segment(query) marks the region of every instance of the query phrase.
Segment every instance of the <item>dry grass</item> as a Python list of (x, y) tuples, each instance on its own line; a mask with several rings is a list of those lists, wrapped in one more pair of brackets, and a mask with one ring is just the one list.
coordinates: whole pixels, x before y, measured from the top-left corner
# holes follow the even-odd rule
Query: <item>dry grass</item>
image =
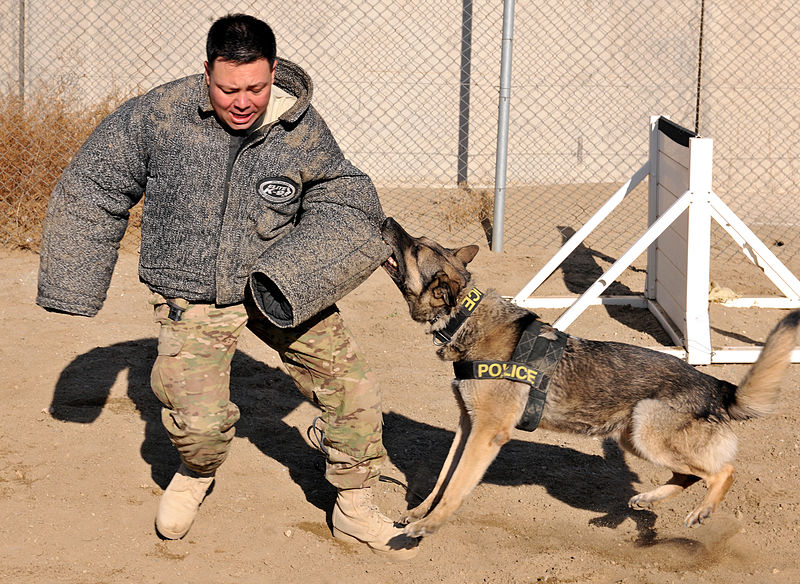
[(115, 95), (90, 108), (78, 110), (72, 106), (77, 100), (68, 88), (58, 85), (40, 87), (24, 101), (12, 93), (0, 94), (0, 159), (3, 163), (0, 169), (0, 245), (39, 250), (41, 229), (49, 197), (63, 169), (79, 147), (101, 120), (122, 102), (122, 98)]
[(487, 236), (487, 240), (491, 241), (491, 226), (493, 218), (494, 194), (488, 189), (473, 189), (466, 184), (462, 184), (456, 190), (442, 190), (437, 195), (435, 204), (441, 217), (441, 223), (450, 233), (477, 223), (481, 225)]

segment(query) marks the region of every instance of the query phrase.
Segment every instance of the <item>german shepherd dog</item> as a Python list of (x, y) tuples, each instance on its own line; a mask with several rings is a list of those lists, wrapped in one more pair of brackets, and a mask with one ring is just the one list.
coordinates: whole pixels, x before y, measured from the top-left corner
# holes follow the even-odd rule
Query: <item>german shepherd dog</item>
[[(674, 475), (661, 487), (633, 496), (627, 504), (640, 508), (676, 495), (702, 478), (708, 489), (705, 499), (684, 519), (687, 527), (706, 522), (732, 485), (737, 439), (728, 422), (764, 416), (773, 412), (796, 339), (800, 310), (795, 310), (781, 320), (770, 334), (759, 357), (738, 386), (703, 373), (674, 356), (627, 344), (587, 340), (569, 336), (562, 357), (551, 376), (539, 428), (614, 438), (624, 450), (671, 470)], [(459, 508), (467, 495), (472, 491), (520, 421), (528, 399), (529, 385), (508, 379), (455, 379), (451, 385), (460, 409), (460, 420), (450, 450), (431, 495), (402, 517), (407, 535), (417, 537), (432, 534)], [(383, 266), (406, 300), (413, 320), (426, 324), (430, 334), (443, 330), (459, 312), (465, 296), (471, 292), (468, 264), (480, 249), (475, 244), (451, 250), (426, 237), (412, 237), (391, 217), (382, 224), (382, 236), (394, 253)], [(481, 302), (436, 354), (445, 361), (509, 360), (526, 325), (537, 315), (503, 298), (495, 290), (487, 290)], [(545, 334), (555, 335), (554, 329), (544, 325)]]

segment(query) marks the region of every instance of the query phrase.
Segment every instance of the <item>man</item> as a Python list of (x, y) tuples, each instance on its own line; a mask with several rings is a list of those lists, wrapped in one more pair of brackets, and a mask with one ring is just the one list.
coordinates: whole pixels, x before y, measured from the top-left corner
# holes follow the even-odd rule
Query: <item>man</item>
[(321, 407), (327, 458), (326, 478), (339, 490), (332, 518), (335, 537), (363, 542), (374, 552), (402, 559), (415, 555), (417, 542), (374, 508), (369, 497), (384, 458), (380, 393), (334, 303), (366, 278), (390, 254), (378, 231), (384, 214), (371, 181), (345, 159), (323, 120), (310, 104), (312, 82), (300, 67), (276, 57), (275, 37), (267, 24), (248, 15), (232, 14), (217, 20), (208, 31), (205, 73), (173, 81), (129, 101), (104, 120), (75, 155), (52, 194), (43, 232), (37, 303), (46, 309), (91, 317), (102, 307), (131, 207), (144, 197), (139, 277), (150, 288), (160, 333), (150, 384), (163, 405), (162, 421), (183, 462), (160, 499), (155, 525), (163, 538), (176, 539), (186, 535), (231, 444), (240, 410), (229, 399), (230, 364), (238, 337), (245, 326), (278, 352), (299, 389)]

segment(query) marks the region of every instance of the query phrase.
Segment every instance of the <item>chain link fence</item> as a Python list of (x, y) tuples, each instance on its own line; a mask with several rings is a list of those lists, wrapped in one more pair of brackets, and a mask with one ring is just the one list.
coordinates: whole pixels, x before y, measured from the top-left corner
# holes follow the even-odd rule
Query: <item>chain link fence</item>
[[(374, 179), (387, 212), (399, 218), (412, 233), (424, 233), (453, 244), (491, 240), (503, 7), (501, 2), (440, 0), (345, 2), (314, 0), (299, 2), (172, 2), (169, 7), (150, 1), (9, 0), (0, 18), (0, 39), (6, 90), (0, 105), (0, 217), (0, 244), (36, 248), (43, 210), (60, 170), (97, 121), (121, 100), (177, 77), (202, 71), (206, 31), (213, 20), (231, 10), (251, 13), (271, 23), (277, 35), (279, 55), (303, 65), (315, 83), (313, 103), (321, 111), (347, 156)], [(646, 161), (649, 116), (663, 114), (715, 141), (714, 189), (794, 273), (800, 272), (798, 170), (800, 165), (798, 81), (800, 6), (789, 0), (750, 3), (716, 0), (657, 0), (646, 3), (547, 0), (516, 3), (507, 176), (504, 250), (555, 249)], [(646, 227), (646, 188), (643, 184), (585, 243), (611, 257), (624, 251)], [(726, 258), (737, 250), (718, 229), (712, 236), (714, 257)]]

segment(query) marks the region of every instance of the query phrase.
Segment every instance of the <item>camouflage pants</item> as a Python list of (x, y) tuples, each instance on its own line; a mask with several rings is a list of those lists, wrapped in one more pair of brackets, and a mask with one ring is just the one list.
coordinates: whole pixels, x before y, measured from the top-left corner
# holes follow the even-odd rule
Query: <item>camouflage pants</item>
[(321, 408), (328, 457), (326, 478), (338, 488), (355, 488), (371, 485), (377, 478), (386, 455), (382, 442), (382, 418), (379, 388), (335, 306), (328, 309), (296, 328), (282, 329), (271, 324), (252, 303), (223, 307), (205, 304), (189, 304), (179, 322), (168, 319), (169, 308), (164, 298), (155, 293), (150, 301), (155, 307), (155, 321), (160, 324), (158, 354), (151, 375), (151, 387), (163, 405), (162, 422), (186, 466), (197, 473), (210, 474), (225, 460), (235, 432), (234, 425), (239, 418), (239, 408), (229, 400), (230, 368), (238, 337), (246, 326), (263, 341), (277, 351), (287, 371), (301, 392)]

